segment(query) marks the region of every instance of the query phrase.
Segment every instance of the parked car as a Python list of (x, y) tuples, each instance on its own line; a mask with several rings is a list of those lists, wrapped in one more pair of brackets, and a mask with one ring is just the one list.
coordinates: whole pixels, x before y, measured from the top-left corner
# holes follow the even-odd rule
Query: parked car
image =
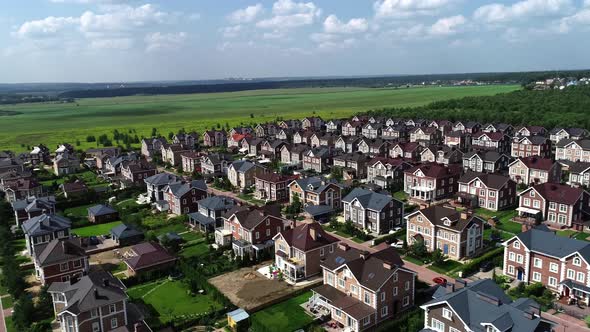
[(482, 262), (480, 266), (480, 272), (486, 272), (491, 270), (494, 266), (492, 262), (490, 261), (484, 261), (486, 262)]
[(436, 277), (432, 279), (434, 283), (438, 284), (439, 285), (444, 285), (448, 282), (447, 281), (445, 278), (441, 277)]
[(399, 249), (403, 247), (403, 241), (398, 239), (394, 239), (390, 245), (392, 247), (397, 248)]

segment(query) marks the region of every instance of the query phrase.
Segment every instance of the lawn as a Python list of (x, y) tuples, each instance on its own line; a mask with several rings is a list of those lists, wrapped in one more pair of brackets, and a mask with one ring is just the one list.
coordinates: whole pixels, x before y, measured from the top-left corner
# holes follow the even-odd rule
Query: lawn
[(20, 152), (27, 146), (42, 142), (48, 146), (55, 146), (60, 143), (80, 141), (79, 149), (96, 148), (96, 142), (86, 142), (86, 137), (90, 134), (96, 137), (106, 133), (112, 140), (114, 128), (127, 134), (131, 129), (132, 135), (149, 136), (155, 126), (162, 135), (183, 128), (200, 132), (218, 124), (234, 126), (242, 123), (275, 121), (278, 116), (287, 119), (298, 119), (315, 114), (324, 118), (343, 118), (359, 112), (388, 107), (410, 107), (423, 105), (436, 100), (443, 100), (468, 96), (491, 95), (520, 89), (515, 85), (492, 85), (488, 86), (453, 87), (427, 87), (404, 89), (380, 88), (314, 88), (261, 90), (221, 93), (141, 96), (78, 99), (73, 103), (39, 103), (2, 106), (2, 110), (19, 112), (15, 115), (3, 117), (0, 144), (3, 148)]
[[(500, 230), (501, 238), (504, 241), (509, 239), (513, 237), (515, 234)], [(491, 228), (489, 228), (484, 230), (483, 236), (485, 240), (490, 240), (490, 237), (493, 229)]]
[(158, 281), (140, 285), (129, 288), (127, 292), (131, 299), (136, 300), (143, 300), (147, 305), (152, 306), (159, 315), (159, 319), (163, 323), (170, 321), (176, 316), (185, 315), (197, 315), (220, 309), (221, 305), (210, 296), (206, 294), (193, 296), (189, 295), (185, 284), (180, 281), (170, 281), (165, 279)]
[[(103, 185), (106, 183), (103, 181), (98, 179), (95, 173), (88, 170), (86, 171), (69, 175), (67, 177), (71, 178), (75, 176), (79, 179), (83, 180), (87, 185), (93, 187), (99, 185)], [(45, 186), (51, 186), (55, 181), (58, 185), (63, 184), (66, 177), (65, 176), (59, 178), (42, 181), (40, 183)]]
[(403, 260), (408, 261), (415, 264), (420, 266), (424, 265), (424, 262), (421, 260), (407, 255), (403, 257)]
[(123, 223), (120, 221), (116, 221), (114, 222), (94, 225), (73, 229), (72, 228), (72, 233), (79, 235), (77, 236), (85, 237), (103, 235), (109, 234), (112, 228)]
[(497, 228), (506, 232), (517, 234), (521, 233), (522, 229), (522, 224), (510, 220), (514, 217), (518, 215), (517, 211), (513, 210), (492, 211), (482, 208), (477, 208), (475, 211), (477, 215), (479, 215), (487, 219), (487, 218), (496, 217), (499, 221)]
[(171, 223), (155, 229), (150, 230), (157, 236), (167, 233), (171, 232), (174, 233), (179, 233), (187, 231), (187, 227), (182, 223)]
[(183, 240), (188, 242), (202, 239), (203, 238), (203, 234), (195, 231), (185, 231), (180, 233), (182, 233), (183, 234), (179, 234), (183, 239)]
[(203, 239), (192, 242), (187, 245), (181, 250), (180, 255), (185, 258), (195, 257), (200, 256), (209, 252), (209, 246), (205, 240), (204, 237)]
[(579, 240), (588, 241), (588, 236), (589, 238), (590, 234), (573, 230), (559, 230), (561, 231), (557, 231), (557, 235), (561, 236), (574, 238)]
[(500, 222), (497, 226), (497, 228), (506, 232), (512, 233), (514, 234), (518, 234), (522, 232), (522, 224), (513, 221), (507, 220)]
[(71, 216), (81, 218), (86, 218), (88, 215), (88, 208), (97, 205), (97, 203), (93, 203), (91, 204), (83, 205), (64, 209), (64, 213), (63, 211), (64, 216), (69, 217)]
[(13, 324), (12, 318), (11, 316), (9, 317), (5, 317), (5, 320), (7, 332), (16, 332), (16, 330)]
[(402, 190), (400, 191), (398, 191), (393, 194), (393, 197), (401, 201), (406, 202), (408, 197), (408, 194)]
[(446, 274), (449, 272), (454, 270), (462, 265), (462, 264), (456, 261), (450, 259), (446, 259), (443, 263), (439, 264), (433, 264), (427, 267), (431, 270), (442, 274)]
[(5, 309), (12, 308), (14, 303), (12, 297), (9, 295), (1, 298), (2, 306)]
[[(312, 322), (313, 318), (307, 314), (305, 312), (301, 305), (310, 299), (312, 293), (310, 290), (300, 295), (272, 306), (263, 310), (254, 313), (251, 318), (253, 327), (257, 326), (261, 326), (265, 327), (265, 331), (281, 331), (285, 332), (290, 331), (294, 331), (306, 326)], [(258, 332), (254, 327), (252, 332)]]

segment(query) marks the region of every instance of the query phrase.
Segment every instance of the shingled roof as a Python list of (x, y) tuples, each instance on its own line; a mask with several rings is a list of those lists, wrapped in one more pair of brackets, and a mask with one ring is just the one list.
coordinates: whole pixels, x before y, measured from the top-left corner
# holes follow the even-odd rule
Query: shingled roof
[(305, 223), (283, 231), (275, 237), (282, 236), (289, 246), (296, 248), (305, 252), (334, 243), (341, 241), (337, 238), (324, 231), (320, 224), (315, 222), (313, 223)]
[(584, 190), (580, 188), (575, 188), (565, 185), (553, 183), (542, 183), (529, 188), (519, 194), (522, 195), (533, 189), (537, 192), (544, 198), (549, 201), (568, 205), (572, 205), (576, 203), (584, 193)]
[(172, 261), (176, 260), (177, 258), (168, 253), (160, 244), (151, 242), (144, 242), (133, 246), (131, 249), (136, 255), (129, 258), (124, 261), (132, 270), (136, 271), (141, 269), (150, 267), (166, 263)]
[(363, 208), (372, 210), (376, 211), (380, 211), (388, 205), (394, 198), (389, 195), (380, 194), (373, 191), (360, 188), (354, 188), (348, 195), (342, 199), (343, 202), (350, 203), (354, 200), (356, 200), (361, 204)]
[[(478, 216), (460, 212), (451, 207), (436, 205), (416, 211), (408, 215), (408, 218), (419, 213), (423, 215), (429, 222), (437, 226), (456, 231), (461, 232), (474, 221), (478, 221), (485, 222)], [(447, 220), (451, 221), (450, 225), (444, 223)]]
[(494, 189), (501, 189), (506, 183), (510, 181), (510, 178), (506, 176), (498, 174), (493, 174), (473, 172), (468, 172), (457, 181), (460, 183), (468, 183), (478, 178), (486, 187)]
[(51, 265), (87, 256), (82, 244), (80, 236), (75, 238), (63, 239), (55, 239), (48, 243), (40, 244), (34, 247), (35, 260), (39, 263), (40, 266), (44, 266)]
[(40, 235), (52, 233), (58, 231), (65, 230), (71, 228), (71, 221), (64, 217), (58, 215), (50, 214), (42, 214), (42, 215), (29, 219), (22, 224), (22, 228), (24, 233), (28, 235)]

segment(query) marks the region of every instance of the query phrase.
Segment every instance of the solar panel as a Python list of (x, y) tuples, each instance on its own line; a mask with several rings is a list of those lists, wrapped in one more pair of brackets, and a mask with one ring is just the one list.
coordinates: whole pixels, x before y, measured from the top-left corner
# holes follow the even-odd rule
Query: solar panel
[(371, 272), (370, 274), (369, 272), (368, 278), (371, 279), (375, 277), (375, 273)]
[(345, 260), (343, 257), (339, 256), (335, 259), (336, 263), (341, 264), (342, 264), (346, 261)]

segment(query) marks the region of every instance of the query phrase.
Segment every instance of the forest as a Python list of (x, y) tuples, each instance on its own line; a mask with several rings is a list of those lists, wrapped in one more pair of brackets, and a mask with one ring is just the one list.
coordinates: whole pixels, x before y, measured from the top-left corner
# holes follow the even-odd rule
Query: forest
[(489, 96), (478, 96), (436, 101), (423, 106), (400, 108), (387, 108), (368, 112), (369, 114), (389, 117), (412, 118), (445, 119), (453, 121), (462, 120), (470, 120), (482, 123), (493, 122), (502, 122), (514, 125), (539, 125), (548, 128), (572, 126), (590, 129), (590, 86), (573, 86), (560, 90), (547, 90), (543, 91), (521, 90)]

